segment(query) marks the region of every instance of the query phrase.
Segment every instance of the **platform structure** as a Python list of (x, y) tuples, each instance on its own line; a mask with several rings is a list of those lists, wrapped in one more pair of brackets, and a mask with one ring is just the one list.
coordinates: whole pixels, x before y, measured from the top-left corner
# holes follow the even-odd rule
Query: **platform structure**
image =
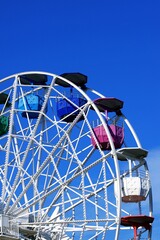
[[(121, 225), (126, 226), (128, 226), (133, 227), (134, 233), (134, 240), (136, 240), (141, 239), (138, 237), (140, 237), (137, 232), (138, 228), (142, 227), (143, 228), (150, 231), (151, 229), (151, 224), (153, 223), (154, 219), (154, 218), (149, 216), (143, 215), (136, 215), (134, 216), (126, 216), (121, 218)], [(151, 240), (150, 236), (148, 239), (149, 240)]]
[(19, 233), (19, 228), (18, 224), (14, 221), (14, 219), (6, 215), (2, 214), (0, 214), (0, 240), (18, 240), (20, 236)]

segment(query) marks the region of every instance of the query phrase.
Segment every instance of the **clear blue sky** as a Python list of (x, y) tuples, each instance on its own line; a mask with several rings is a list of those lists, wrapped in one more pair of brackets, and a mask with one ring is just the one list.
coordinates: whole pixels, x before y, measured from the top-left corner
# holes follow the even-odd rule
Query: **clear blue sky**
[(0, 79), (14, 73), (33, 70), (52, 72), (58, 74), (77, 71), (88, 75), (88, 86), (97, 90), (107, 96), (114, 96), (124, 101), (124, 114), (127, 116), (137, 132), (141, 142), (144, 148), (149, 150), (149, 164), (153, 181), (154, 203), (155, 217), (156, 215), (153, 240), (157, 240), (156, 232), (160, 236), (160, 230), (156, 230), (159, 219), (160, 180), (158, 180), (158, 172), (160, 168), (160, 114), (159, 110), (160, 94), (160, 1), (156, 0), (136, 0), (132, 1), (128, 0), (124, 1), (120, 0), (29, 0), (25, 1), (19, 0), (0, 0), (0, 31), (1, 35), (0, 40)]

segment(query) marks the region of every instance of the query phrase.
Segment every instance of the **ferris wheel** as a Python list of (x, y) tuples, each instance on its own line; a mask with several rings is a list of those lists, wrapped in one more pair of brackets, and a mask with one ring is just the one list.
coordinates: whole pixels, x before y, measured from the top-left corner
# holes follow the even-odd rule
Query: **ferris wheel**
[(103, 240), (108, 239), (112, 240), (129, 239), (151, 239), (151, 229), (153, 220), (152, 211), (152, 194), (148, 168), (146, 158), (148, 153), (142, 146), (132, 126), (123, 113), (123, 101), (113, 97), (104, 96), (88, 86), (87, 77), (80, 73), (65, 73), (60, 76), (45, 72), (22, 72), (0, 80), (0, 211), (0, 239), (13, 240), (21, 239), (64, 240)]

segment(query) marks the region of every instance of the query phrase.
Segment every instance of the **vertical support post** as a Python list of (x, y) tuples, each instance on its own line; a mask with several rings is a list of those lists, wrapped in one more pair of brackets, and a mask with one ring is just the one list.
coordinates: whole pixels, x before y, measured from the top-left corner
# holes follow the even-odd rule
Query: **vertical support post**
[(137, 232), (138, 227), (137, 226), (133, 226), (134, 232), (134, 240), (137, 240), (137, 235), (138, 237)]
[(106, 109), (105, 112), (106, 121), (108, 121), (108, 111)]

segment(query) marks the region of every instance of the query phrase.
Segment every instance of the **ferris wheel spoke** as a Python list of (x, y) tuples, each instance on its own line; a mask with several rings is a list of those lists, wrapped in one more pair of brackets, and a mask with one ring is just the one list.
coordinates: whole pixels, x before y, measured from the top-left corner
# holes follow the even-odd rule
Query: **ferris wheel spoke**
[[(39, 201), (44, 199), (48, 196), (52, 194), (54, 192), (61, 188), (61, 186), (58, 186), (48, 192), (46, 193), (48, 194), (43, 194), (43, 191), (41, 194), (41, 198), (40, 196), (38, 200), (36, 199), (30, 204), (29, 204), (27, 208), (26, 208), (25, 208), (18, 213), (16, 214), (22, 214), (20, 213), (27, 210), (25, 209), (29, 208), (35, 204)], [(92, 192), (86, 196), (87, 199), (92, 197), (93, 195), (103, 191), (104, 189), (102, 184), (102, 187), (101, 187), (94, 192), (94, 193)], [(81, 200), (79, 201), (71, 206), (71, 207), (67, 209), (68, 210), (64, 212), (66, 212), (79, 205), (80, 204), (82, 204), (83, 200)], [(53, 201), (52, 202), (51, 206), (54, 205), (57, 200), (61, 195), (61, 189), (60, 191)], [(109, 184), (108, 182), (107, 187), (113, 184), (114, 181), (112, 180), (113, 181), (109, 181)]]
[(16, 91), (17, 78), (14, 85), (13, 93), (12, 102), (11, 110), (10, 121), (9, 131), (9, 135), (7, 143), (7, 148), (8, 150), (6, 154), (5, 165), (4, 173), (4, 177), (2, 189), (2, 203), (4, 200), (5, 192), (7, 179), (8, 169), (8, 164), (9, 154), (10, 148), (12, 137), (12, 128), (14, 115), (13, 114), (14, 109), (15, 105)]
[[(56, 163), (55, 162), (56, 166), (56, 167), (53, 171), (52, 176), (51, 174), (49, 182), (48, 180), (48, 175), (46, 175), (46, 179), (44, 187), (45, 190), (44, 193), (47, 193), (51, 187), (53, 180), (54, 182), (54, 178), (56, 171), (57, 168), (58, 170), (58, 166), (60, 162), (62, 154), (63, 154), (65, 147), (62, 147), (62, 151), (61, 149), (59, 156), (58, 154), (58, 159)], [(64, 142), (64, 146), (65, 145), (67, 141), (67, 137)], [(48, 168), (48, 173), (49, 171), (49, 166)], [(42, 204), (43, 206), (43, 201)], [(48, 181), (48, 185), (47, 183)]]
[[(10, 180), (7, 181), (6, 190), (6, 192), (9, 196), (11, 187), (10, 184)], [(1, 168), (0, 177), (0, 182), (3, 182), (4, 176), (3, 178), (4, 174), (4, 172)], [(17, 197), (15, 193), (14, 194), (12, 198), (12, 202), (14, 203), (16, 201)], [(20, 202), (18, 204), (20, 208), (22, 206)]]
[[(62, 181), (66, 182), (66, 181), (68, 173), (69, 173), (70, 173), (70, 174), (74, 171), (72, 170), (69, 172), (70, 168), (69, 166), (68, 168), (68, 172), (67, 174), (66, 172), (66, 176), (65, 179)], [(46, 188), (46, 192), (48, 192), (48, 189), (50, 189), (52, 187), (49, 183), (49, 187), (50, 188)], [(58, 199), (60, 196), (61, 192), (57, 195), (56, 199)], [(78, 172), (79, 166), (78, 169), (76, 167), (77, 170), (76, 171), (74, 170), (75, 173), (74, 174), (77, 172)], [(52, 204), (56, 201), (54, 199), (53, 202), (51, 205), (52, 208)], [(72, 163), (72, 161), (70, 161), (70, 166)], [(85, 160), (82, 165), (83, 165), (86, 160)], [(53, 179), (53, 176), (50, 178)], [(91, 152), (91, 154), (92, 154), (92, 153)], [(43, 200), (43, 202), (44, 202), (44, 201)]]
[[(38, 119), (36, 124), (34, 128), (34, 130), (32, 134), (32, 137), (31, 137), (26, 150), (22, 161), (20, 167), (20, 169), (19, 169), (15, 179), (11, 193), (9, 198), (7, 202), (5, 207), (5, 211), (9, 210), (8, 209), (9, 203), (11, 199), (16, 186), (21, 173), (21, 170), (24, 164), (27, 157), (27, 155), (30, 150), (30, 148), (32, 144), (34, 136), (39, 124), (42, 114), (38, 117), (40, 118)], [(44, 103), (43, 109), (44, 107), (45, 109), (45, 107), (47, 100)], [(48, 91), (48, 96), (50, 92), (51, 91)], [(8, 159), (8, 156), (7, 157)], [(5, 184), (5, 181), (4, 182)]]
[[(33, 176), (31, 181), (29, 182), (25, 188), (25, 191), (22, 192), (17, 199), (17, 200), (13, 206), (9, 209), (9, 212), (12, 211), (12, 210), (17, 203), (21, 198), (30, 186), (32, 183), (32, 181), (36, 179), (39, 175), (43, 169), (50, 159), (51, 158), (52, 160), (52, 157), (51, 157), (59, 146), (63, 141), (66, 137), (66, 135), (69, 131), (70, 132), (74, 125), (72, 123), (71, 125), (63, 136), (59, 141), (55, 147), (49, 155), (44, 161), (42, 165), (41, 165), (39, 169), (34, 176)], [(15, 190), (15, 187), (16, 185), (21, 171), (19, 171), (18, 175), (16, 177), (15, 182), (13, 186), (13, 191), (12, 189), (11, 196)], [(26, 151), (21, 165), (23, 166), (25, 160), (27, 155), (28, 151)], [(7, 209), (8, 204), (9, 206), (9, 202), (11, 198), (10, 196), (9, 200), (6, 205), (6, 211)], [(30, 148), (32, 141), (29, 145), (28, 149), (29, 151), (29, 146)], [(77, 118), (80, 117), (81, 114), (80, 113), (77, 117)], [(55, 163), (54, 165), (55, 169), (56, 169)], [(76, 119), (75, 120), (76, 122)], [(53, 162), (54, 164), (54, 161)]]
[[(82, 204), (83, 203), (83, 199), (82, 196), (80, 200), (75, 202), (74, 204), (69, 207), (65, 209), (65, 213), (66, 213), (72, 209), (73, 208), (77, 207), (77, 206)], [(93, 193), (91, 193), (85, 196), (86, 200), (88, 201), (94, 205), (95, 205), (94, 202), (90, 201), (89, 198), (90, 198), (94, 195), (104, 190), (102, 189), (104, 188), (100, 189), (99, 189)], [(102, 206), (97, 205), (97, 207), (105, 212), (106, 210), (101, 207)], [(58, 217), (62, 214), (60, 213), (56, 216)], [(72, 189), (71, 189), (72, 191), (74, 190)], [(114, 214), (113, 216), (115, 217)], [(52, 220), (54, 220), (53, 218)], [(76, 193), (77, 195), (77, 192)]]

